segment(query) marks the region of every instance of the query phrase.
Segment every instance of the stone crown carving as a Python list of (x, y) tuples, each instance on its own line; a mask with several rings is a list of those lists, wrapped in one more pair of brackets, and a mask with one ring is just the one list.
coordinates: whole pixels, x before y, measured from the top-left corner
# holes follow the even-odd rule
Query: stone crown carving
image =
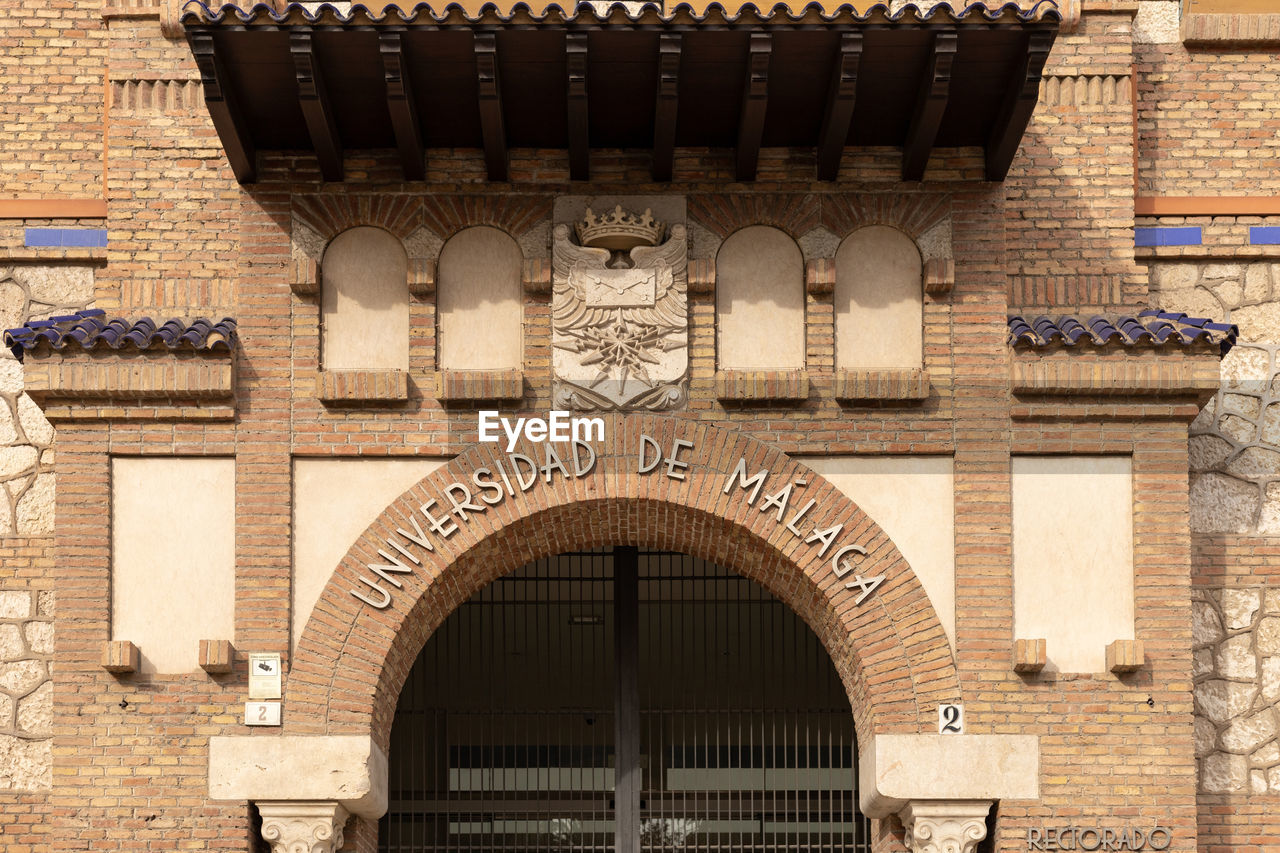
[(628, 251), (638, 246), (656, 246), (660, 241), (665, 230), (665, 223), (654, 219), (651, 210), (646, 208), (642, 216), (625, 211), (618, 204), (613, 210), (597, 217), (591, 208), (587, 208), (583, 222), (575, 223), (575, 229), (581, 245), (585, 247), (608, 249), (612, 251)]

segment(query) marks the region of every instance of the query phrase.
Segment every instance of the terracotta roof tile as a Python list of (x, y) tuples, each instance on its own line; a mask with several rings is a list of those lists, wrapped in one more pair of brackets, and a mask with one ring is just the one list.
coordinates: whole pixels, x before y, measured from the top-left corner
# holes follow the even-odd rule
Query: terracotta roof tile
[(1062, 13), (1057, 0), (1023, 0), (1019, 2), (910, 2), (893, 12), (886, 2), (869, 3), (860, 11), (846, 2), (829, 13), (816, 1), (793, 13), (785, 4), (746, 3), (732, 12), (715, 1), (699, 14), (686, 2), (665, 9), (660, 2), (624, 3), (529, 4), (521, 1), (509, 5), (506, 12), (492, 1), (484, 4), (477, 15), (468, 14), (459, 3), (418, 3), (401, 7), (384, 0), (368, 5), (353, 2), (346, 11), (330, 3), (289, 3), (279, 12), (266, 3), (240, 5), (190, 0), (182, 5), (182, 23), (237, 24), (319, 24), (323, 25), (425, 23), (460, 25), (475, 23), (597, 23), (602, 24), (671, 23), (746, 24), (771, 22), (884, 23), (905, 24), (961, 22), (1016, 22), (1061, 21)]
[(21, 327), (4, 332), (4, 343), (20, 361), (25, 353), (47, 343), (52, 349), (62, 350), (76, 343), (86, 351), (102, 346), (117, 350), (131, 347), (141, 350), (164, 348), (171, 350), (188, 349), (203, 351), (221, 348), (229, 350), (234, 345), (236, 324), (233, 318), (225, 318), (215, 323), (202, 317), (187, 324), (177, 319), (171, 319), (159, 325), (148, 317), (131, 322), (120, 318), (108, 319), (102, 309), (86, 309), (71, 315), (57, 316), (44, 320), (29, 321)]
[(1015, 315), (1008, 318), (1008, 343), (1012, 346), (1046, 347), (1058, 343), (1069, 346), (1085, 343), (1099, 347), (1111, 345), (1130, 346), (1145, 344), (1157, 346), (1172, 343), (1186, 346), (1199, 342), (1219, 344), (1223, 356), (1235, 345), (1238, 335), (1237, 326), (1194, 317), (1181, 313), (1147, 310), (1134, 315), (1097, 315), (1088, 319), (1072, 316), (1051, 317), (1042, 315), (1033, 319)]

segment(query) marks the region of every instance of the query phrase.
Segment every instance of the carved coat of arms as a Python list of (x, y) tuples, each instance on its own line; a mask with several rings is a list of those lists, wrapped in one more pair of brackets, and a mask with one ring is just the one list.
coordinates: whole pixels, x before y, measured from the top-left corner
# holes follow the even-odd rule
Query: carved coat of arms
[(600, 216), (588, 208), (584, 220), (573, 225), (558, 224), (554, 230), (552, 334), (555, 404), (565, 408), (600, 411), (641, 409), (658, 410), (682, 407), (687, 397), (688, 340), (687, 293), (687, 243), (685, 226), (656, 221), (648, 209), (640, 215), (617, 208)]

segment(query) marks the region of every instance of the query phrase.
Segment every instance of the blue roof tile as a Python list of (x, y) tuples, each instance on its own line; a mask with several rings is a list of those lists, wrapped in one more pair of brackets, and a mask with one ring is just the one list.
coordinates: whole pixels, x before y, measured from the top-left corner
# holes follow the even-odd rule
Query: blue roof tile
[(1109, 345), (1134, 346), (1142, 344), (1159, 345), (1174, 343), (1186, 346), (1198, 343), (1218, 344), (1224, 356), (1235, 344), (1238, 336), (1237, 326), (1189, 316), (1181, 313), (1156, 310), (1144, 310), (1134, 315), (1097, 315), (1084, 320), (1070, 315), (1053, 317), (1041, 315), (1032, 319), (1016, 315), (1008, 317), (1008, 343), (1012, 346), (1045, 347), (1060, 343), (1067, 346), (1075, 346), (1081, 342), (1100, 347)]
[(71, 315), (56, 316), (45, 320), (34, 320), (4, 333), (4, 343), (20, 361), (25, 353), (47, 343), (52, 349), (61, 350), (76, 343), (86, 351), (102, 346), (118, 350), (127, 347), (142, 350), (165, 348), (170, 350), (189, 349), (200, 351), (233, 348), (236, 334), (235, 319), (225, 318), (215, 323), (203, 318), (187, 323), (173, 318), (158, 326), (154, 320), (145, 317), (131, 322), (120, 318), (108, 319), (102, 309), (86, 309)]

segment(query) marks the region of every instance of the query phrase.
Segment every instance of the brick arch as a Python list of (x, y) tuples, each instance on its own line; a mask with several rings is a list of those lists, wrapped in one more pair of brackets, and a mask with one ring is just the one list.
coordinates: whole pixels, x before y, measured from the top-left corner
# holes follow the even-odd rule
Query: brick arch
[[(632, 545), (678, 551), (726, 566), (759, 583), (798, 613), (822, 641), (843, 681), (854, 712), (856, 731), (864, 743), (873, 733), (930, 731), (939, 702), (960, 701), (959, 677), (944, 631), (920, 582), (885, 533), (832, 485), (777, 449), (735, 431), (682, 418), (645, 415), (606, 418), (606, 442), (596, 442), (597, 461), (591, 474), (546, 484), (540, 479), (523, 497), (509, 498), (436, 543), (433, 552), (415, 551), (421, 560), (385, 609), (376, 609), (351, 596), (369, 562), (386, 563), (376, 553), (427, 499), (441, 499), (448, 483), (469, 481), (471, 472), (505, 457), (495, 444), (478, 444), (427, 477), (392, 503), (353, 545), (333, 573), (313, 611), (294, 656), (286, 687), (287, 734), (370, 734), (386, 748), (401, 686), (424, 644), (443, 619), (487, 583), (534, 560), (573, 550), (609, 545)], [(868, 551), (857, 570), (867, 575), (886, 574), (887, 580), (861, 606), (830, 570), (831, 552), (819, 559), (817, 545), (805, 544), (759, 508), (764, 495), (802, 478), (792, 510), (812, 498), (817, 502), (805, 520), (824, 526), (843, 523), (840, 544), (858, 543)], [(693, 442), (685, 481), (672, 480), (659, 469), (643, 476), (636, 471), (641, 433), (668, 449), (677, 438)], [(767, 468), (770, 477), (753, 507), (736, 486), (726, 495), (722, 488), (740, 459), (747, 460), (748, 474)], [(542, 448), (523, 443), (516, 451), (542, 460)]]

